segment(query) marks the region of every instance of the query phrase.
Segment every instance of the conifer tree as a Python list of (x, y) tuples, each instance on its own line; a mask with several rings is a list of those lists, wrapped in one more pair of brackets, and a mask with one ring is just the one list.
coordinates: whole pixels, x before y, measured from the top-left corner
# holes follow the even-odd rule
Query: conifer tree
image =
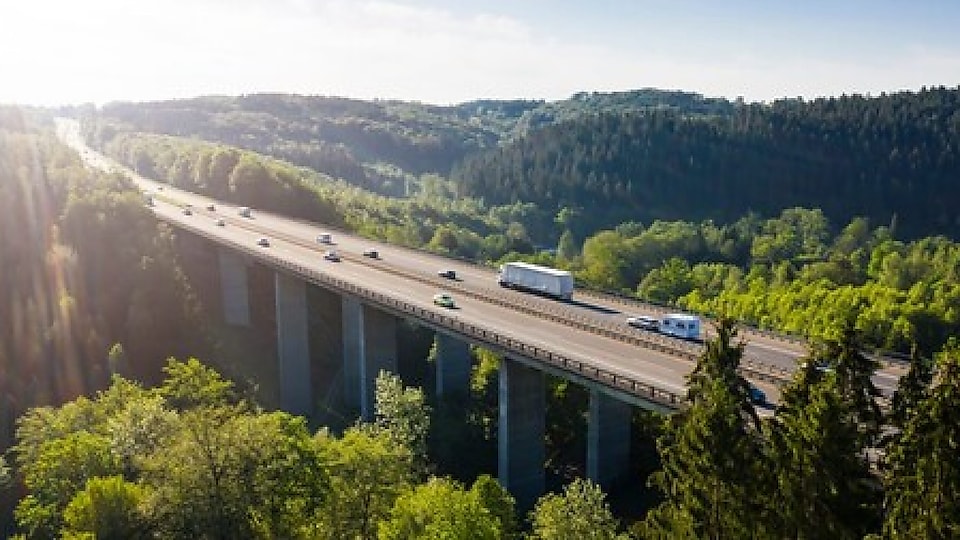
[(915, 409), (926, 395), (926, 392), (932, 381), (933, 371), (933, 364), (930, 358), (922, 357), (915, 343), (911, 351), (910, 365), (908, 373), (899, 380), (898, 388), (893, 397), (889, 419), (894, 426), (902, 428), (915, 411)]
[(858, 442), (861, 450), (875, 444), (880, 433), (882, 415), (876, 398), (880, 396), (880, 391), (873, 382), (872, 378), (880, 366), (877, 360), (864, 354), (860, 335), (854, 327), (852, 322), (848, 321), (840, 326), (839, 337), (826, 343), (823, 360), (835, 369), (837, 384), (843, 400), (850, 408), (850, 421), (860, 427)]
[(707, 343), (705, 351), (688, 381), (689, 408), (675, 416), (658, 444), (664, 467), (650, 482), (662, 490), (666, 500), (652, 511), (638, 529), (643, 536), (701, 538), (750, 538), (764, 535), (765, 518), (761, 501), (766, 495), (762, 491), (763, 456), (757, 414), (749, 402), (748, 385), (737, 372), (743, 348), (743, 343), (732, 343), (736, 333), (732, 319), (723, 319), (718, 323), (717, 338)]
[(804, 539), (826, 538), (845, 539), (860, 538), (869, 526), (877, 492), (871, 481), (869, 466), (859, 445), (859, 426), (850, 420), (850, 407), (843, 397), (837, 372), (822, 367), (811, 359), (802, 363), (791, 383), (783, 389), (776, 416), (768, 426), (770, 445), (770, 460), (774, 466), (775, 484), (769, 491), (771, 495), (772, 522), (778, 537)]
[(960, 432), (960, 345), (953, 338), (940, 354), (937, 362), (935, 379), (928, 393), (918, 404), (914, 413), (907, 418), (901, 434), (889, 448), (888, 459), (889, 469), (885, 476), (886, 491), (885, 502), (886, 516), (883, 528), (885, 537), (897, 539), (928, 538), (943, 539), (960, 537)]

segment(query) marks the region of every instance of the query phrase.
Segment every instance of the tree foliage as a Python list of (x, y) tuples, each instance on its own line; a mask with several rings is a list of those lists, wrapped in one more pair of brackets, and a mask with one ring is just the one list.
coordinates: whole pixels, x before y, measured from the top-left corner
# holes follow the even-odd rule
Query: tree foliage
[(541, 540), (562, 540), (572, 538), (595, 540), (614, 540), (622, 537), (617, 532), (619, 524), (613, 516), (605, 500), (605, 495), (598, 485), (578, 478), (564, 488), (562, 495), (548, 494), (540, 499), (530, 514), (532, 529), (530, 538)]
[(766, 466), (756, 413), (750, 403), (747, 384), (737, 372), (744, 344), (733, 342), (736, 332), (732, 320), (723, 318), (718, 325), (716, 338), (710, 341), (689, 378), (688, 389), (689, 408), (673, 417), (667, 431), (658, 442), (664, 468), (653, 475), (652, 482), (664, 494), (664, 501), (649, 513), (640, 529), (648, 536), (699, 538), (762, 537), (767, 527), (761, 488)]
[(922, 396), (888, 449), (887, 461), (889, 468), (885, 475), (886, 493), (886, 516), (883, 528), (885, 536), (892, 538), (951, 538), (960, 535), (960, 465), (957, 459), (960, 452), (960, 348), (956, 341), (951, 341), (938, 356), (934, 380), (928, 392)]
[(467, 490), (453, 481), (441, 478), (433, 478), (400, 496), (396, 501), (388, 518), (379, 523), (377, 538), (382, 540), (433, 539), (468, 540), (472, 539), (493, 540), (504, 538), (501, 522), (497, 515), (484, 505), (484, 500), (473, 490)]

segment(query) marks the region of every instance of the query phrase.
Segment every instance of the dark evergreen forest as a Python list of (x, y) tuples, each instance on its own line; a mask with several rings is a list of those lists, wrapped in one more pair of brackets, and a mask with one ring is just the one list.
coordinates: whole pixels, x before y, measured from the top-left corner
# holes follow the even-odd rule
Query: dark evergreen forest
[(547, 209), (579, 208), (591, 217), (587, 230), (608, 227), (630, 220), (648, 222), (656, 219), (733, 221), (751, 211), (768, 217), (790, 207), (820, 208), (832, 223), (845, 223), (855, 216), (868, 217), (872, 223), (895, 225), (897, 233), (908, 238), (938, 234), (958, 237), (960, 224), (953, 197), (960, 171), (960, 89), (941, 88), (876, 97), (850, 96), (809, 101), (783, 100), (768, 104), (744, 104), (716, 114), (693, 114), (673, 107), (623, 113), (609, 112), (585, 115), (529, 133), (510, 144), (468, 158), (451, 173), (464, 193), (497, 205), (527, 200)]

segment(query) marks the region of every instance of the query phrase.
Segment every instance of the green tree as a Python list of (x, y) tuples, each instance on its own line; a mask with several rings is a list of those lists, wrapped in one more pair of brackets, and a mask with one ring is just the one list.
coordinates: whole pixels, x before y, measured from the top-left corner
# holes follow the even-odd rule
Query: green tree
[(718, 324), (717, 337), (709, 341), (688, 382), (689, 408), (675, 415), (658, 443), (663, 468), (652, 476), (652, 484), (663, 492), (665, 500), (651, 512), (638, 528), (646, 535), (711, 539), (761, 536), (766, 528), (762, 502), (765, 464), (757, 415), (749, 399), (749, 386), (737, 372), (743, 349), (743, 343), (733, 343), (736, 332), (732, 319), (722, 318)]
[(889, 419), (893, 425), (902, 428), (909, 418), (913, 416), (917, 407), (926, 396), (927, 391), (932, 381), (934, 364), (930, 359), (922, 356), (918, 348), (915, 344), (911, 350), (910, 366), (907, 374), (899, 379), (897, 389), (893, 397)]
[(518, 533), (518, 526), (514, 498), (496, 479), (487, 474), (482, 474), (476, 478), (470, 489), (471, 492), (488, 511), (499, 520), (499, 529), (504, 539), (514, 538)]
[(251, 414), (238, 407), (201, 407), (181, 413), (181, 428), (159, 446), (143, 463), (143, 482), (152, 489), (147, 504), (148, 512), (163, 536), (201, 538), (293, 537), (309, 525), (308, 521), (326, 497), (327, 487), (325, 460), (306, 428), (305, 420), (282, 413)]
[(63, 513), (68, 504), (85, 486), (87, 481), (94, 477), (120, 474), (119, 464), (110, 451), (109, 441), (105, 437), (85, 431), (78, 431), (59, 438), (48, 440), (41, 444), (35, 457), (29, 461), (21, 461), (21, 470), (24, 476), (24, 484), (29, 494), (17, 504), (15, 515), (19, 527), (25, 529), (32, 538), (54, 538), (64, 525)]
[(857, 450), (862, 451), (876, 443), (880, 432), (882, 415), (876, 399), (881, 393), (872, 380), (880, 362), (864, 353), (860, 334), (848, 320), (840, 324), (835, 337), (815, 346), (812, 356), (814, 362), (831, 368), (835, 370), (840, 398), (848, 406), (849, 421), (858, 428)]
[(375, 381), (375, 425), (390, 437), (399, 445), (409, 449), (416, 469), (425, 473), (428, 466), (427, 458), (431, 408), (427, 404), (422, 390), (418, 388), (404, 388), (400, 377), (381, 371)]
[(108, 353), (108, 365), (111, 375), (119, 374), (126, 369), (126, 358), (122, 344), (116, 342), (110, 349)]
[(106, 540), (121, 540), (151, 537), (148, 522), (139, 507), (146, 497), (145, 489), (141, 486), (126, 481), (120, 476), (92, 478), (87, 481), (85, 488), (76, 494), (64, 510), (64, 536), (90, 534), (95, 538)]
[(501, 523), (497, 516), (490, 512), (475, 493), (467, 490), (452, 480), (441, 478), (431, 478), (427, 483), (420, 485), (397, 498), (389, 516), (379, 523), (377, 538), (382, 540), (431, 539), (467, 540), (476, 539), (494, 540), (502, 538)]
[(639, 296), (659, 302), (671, 303), (690, 292), (693, 288), (693, 283), (690, 264), (680, 258), (674, 257), (664, 262), (662, 266), (654, 269), (645, 276), (638, 287), (637, 292)]
[(232, 382), (222, 378), (220, 374), (213, 369), (205, 365), (195, 358), (190, 358), (183, 363), (173, 358), (169, 358), (163, 370), (166, 376), (159, 390), (160, 394), (167, 400), (168, 406), (180, 410), (184, 410), (202, 406), (214, 407), (227, 405), (235, 402), (235, 394)]
[(569, 230), (565, 230), (559, 237), (557, 249), (557, 258), (562, 261), (570, 261), (576, 258), (579, 254), (577, 243), (573, 235)]
[(553, 493), (542, 496), (530, 514), (530, 520), (532, 527), (530, 538), (540, 540), (564, 540), (568, 539), (601, 540), (613, 540), (621, 537), (617, 534), (618, 522), (613, 516), (605, 500), (605, 495), (600, 487), (587, 480), (577, 479), (565, 487), (562, 496)]
[(938, 356), (934, 381), (927, 395), (919, 401), (915, 410), (906, 420), (901, 434), (889, 448), (887, 461), (889, 468), (885, 475), (886, 494), (885, 498), (886, 516), (883, 526), (884, 537), (899, 539), (928, 538), (960, 538), (960, 462), (957, 458), (960, 438), (960, 344), (952, 339)]
[(870, 514), (857, 513), (873, 496), (868, 464), (857, 446), (859, 435), (857, 426), (849, 421), (847, 404), (843, 399), (836, 372), (826, 371), (814, 361), (807, 361), (801, 365), (790, 384), (784, 388), (776, 416), (769, 426), (771, 460), (775, 468), (775, 482), (769, 490), (772, 525), (782, 538), (861, 538), (868, 527)]
[[(317, 533), (324, 537), (343, 539), (361, 538), (366, 539), (375, 538), (378, 524), (389, 515), (397, 498), (414, 484), (417, 475), (409, 449), (399, 444), (391, 437), (381, 431), (362, 426), (348, 429), (340, 439), (327, 440), (324, 445), (330, 472), (330, 495), (321, 511), (315, 516)], [(327, 439), (327, 435), (319, 434), (319, 439)]]

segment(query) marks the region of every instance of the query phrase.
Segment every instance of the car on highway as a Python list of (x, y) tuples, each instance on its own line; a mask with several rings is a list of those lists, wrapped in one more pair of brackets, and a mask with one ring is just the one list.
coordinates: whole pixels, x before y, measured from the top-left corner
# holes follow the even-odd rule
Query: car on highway
[(658, 330), (659, 322), (658, 318), (647, 316), (640, 315), (634, 316), (627, 317), (626, 322), (629, 326), (646, 330), (650, 330), (654, 331)]
[(182, 211), (183, 215), (189, 216), (193, 214), (192, 209), (189, 205), (184, 207), (183, 207)]
[(221, 227), (225, 226), (225, 222), (222, 218), (215, 220), (216, 225)]
[(750, 384), (748, 389), (749, 393), (749, 398), (751, 402), (755, 405), (766, 405), (767, 401), (766, 394), (760, 389), (752, 384)]
[(262, 237), (257, 240), (257, 245), (258, 245), (262, 247), (269, 247), (270, 243), (268, 239), (264, 237)]
[(451, 269), (442, 269), (437, 272), (438, 276), (444, 278), (453, 280), (457, 279), (457, 275), (455, 270)]
[(363, 251), (363, 256), (370, 258), (376, 259), (379, 258), (379, 252), (375, 249), (370, 248)]
[(205, 208), (209, 211), (215, 211), (216, 209), (215, 205), (213, 204), (208, 204)]
[(341, 258), (337, 251), (333, 250), (328, 250), (330, 251), (326, 251), (323, 257), (325, 260), (335, 262), (340, 262)]
[(456, 307), (456, 303), (452, 296), (449, 293), (441, 292), (433, 295), (433, 303), (438, 306), (451, 309)]
[(328, 245), (333, 243), (332, 237), (333, 236), (329, 233), (324, 232), (319, 234), (316, 238), (316, 243)]

